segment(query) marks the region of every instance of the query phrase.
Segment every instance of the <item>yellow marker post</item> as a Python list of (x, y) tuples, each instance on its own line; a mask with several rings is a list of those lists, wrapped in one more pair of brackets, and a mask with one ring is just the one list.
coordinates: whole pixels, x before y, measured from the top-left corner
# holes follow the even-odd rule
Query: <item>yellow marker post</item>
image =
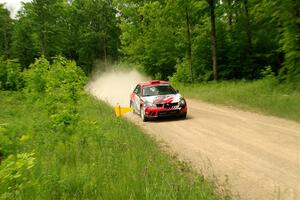
[(120, 117), (124, 114), (133, 110), (133, 108), (129, 107), (122, 107), (119, 105), (115, 106), (114, 109), (115, 111), (116, 117)]

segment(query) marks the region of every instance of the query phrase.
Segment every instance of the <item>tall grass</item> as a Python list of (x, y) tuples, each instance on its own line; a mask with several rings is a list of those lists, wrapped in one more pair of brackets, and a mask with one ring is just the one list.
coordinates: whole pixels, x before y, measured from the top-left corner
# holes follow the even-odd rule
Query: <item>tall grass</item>
[(219, 104), (228, 105), (248, 110), (265, 113), (297, 121), (300, 121), (300, 92), (295, 90), (287, 85), (278, 83), (271, 79), (262, 79), (264, 80), (252, 81), (235, 81), (213, 82), (202, 84), (194, 84), (192, 85), (175, 83), (175, 86), (187, 97), (196, 99), (200, 99), (205, 101)]
[(221, 199), (214, 190), (213, 184), (204, 180), (202, 176), (193, 173), (190, 169), (179, 164), (167, 154), (162, 152), (156, 143), (133, 124), (124, 119), (115, 118), (111, 108), (105, 104), (83, 94), (78, 101), (77, 110), (79, 117), (76, 124), (63, 131), (56, 131), (56, 127), (52, 127), (52, 123), (42, 98), (37, 103), (33, 103), (20, 93), (0, 92), (0, 123), (6, 128), (5, 132), (12, 140), (17, 152), (33, 152), (35, 158), (34, 167), (24, 171), (22, 179), (22, 184), (18, 186), (11, 196), (7, 193), (7, 183), (0, 184), (0, 196), (4, 199), (11, 197), (18, 199), (148, 199), (197, 199), (210, 200)]

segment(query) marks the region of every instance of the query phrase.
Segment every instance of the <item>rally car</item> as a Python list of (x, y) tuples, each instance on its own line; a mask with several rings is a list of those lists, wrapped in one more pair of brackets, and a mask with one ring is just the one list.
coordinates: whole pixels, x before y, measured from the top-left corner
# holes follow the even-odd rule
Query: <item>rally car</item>
[(139, 83), (135, 88), (130, 97), (130, 105), (134, 110), (134, 112), (140, 115), (143, 121), (146, 121), (152, 118), (164, 117), (175, 116), (186, 118), (187, 112), (187, 104), (185, 99), (180, 95), (178, 91), (173, 88), (168, 82), (164, 81), (156, 80), (143, 83)]

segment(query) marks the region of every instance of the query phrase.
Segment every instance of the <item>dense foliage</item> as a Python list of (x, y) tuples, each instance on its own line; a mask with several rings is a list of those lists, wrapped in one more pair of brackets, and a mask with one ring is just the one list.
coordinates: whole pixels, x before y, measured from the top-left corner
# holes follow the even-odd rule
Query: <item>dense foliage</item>
[(57, 55), (62, 55), (77, 62), (87, 73), (91, 72), (93, 66), (97, 60), (108, 60), (117, 61), (121, 55), (123, 61), (140, 65), (144, 71), (156, 78), (167, 79), (170, 75), (174, 80), (182, 82), (205, 81), (216, 79), (258, 79), (262, 77), (261, 71), (270, 66), (275, 75), (280, 75), (280, 81), (285, 80), (297, 86), (300, 82), (300, 49), (299, 1), (295, 0), (243, 0), (239, 1), (229, 0), (156, 0), (145, 1), (127, 0), (34, 0), (24, 4), (16, 19), (10, 19), (8, 10), (1, 4), (0, 9), (0, 54), (6, 59), (17, 59), (24, 69), (35, 60), (33, 59), (44, 55), (47, 59)]
[(9, 13), (1, 3), (0, 10), (0, 56), (3, 55), (7, 58), (18, 59), (22, 67), (25, 68), (31, 64), (34, 60), (42, 55), (49, 58), (59, 55), (62, 55), (75, 61), (82, 66), (86, 73), (91, 71), (94, 63), (97, 59), (106, 60), (116, 60), (118, 56), (119, 34), (119, 29), (117, 25), (116, 10), (113, 6), (111, 1), (107, 0), (96, 0), (91, 1), (79, 0), (72, 1), (62, 0), (34, 0), (28, 3), (23, 3), (23, 7), (14, 20), (9, 17)]
[(212, 56), (212, 41), (213, 35), (211, 15), (214, 14), (216, 30), (217, 68), (220, 79), (256, 79), (261, 78), (261, 71), (270, 66), (275, 74), (281, 74), (281, 78), (299, 84), (300, 76), (300, 51), (299, 1), (291, 0), (284, 1), (276, 0), (249, 0), (235, 1), (231, 0), (221, 1), (196, 0), (180, 1), (171, 0), (149, 1), (121, 0), (117, 5), (121, 13), (121, 31), (122, 53), (127, 60), (141, 64), (147, 72), (154, 76), (166, 78), (174, 73), (176, 64), (176, 72), (173, 79), (183, 82), (194, 80), (198, 81), (209, 80), (213, 79)]
[(12, 27), (12, 19), (10, 18), (10, 14), (8, 10), (4, 8), (4, 7), (1, 3), (0, 6), (0, 57), (3, 56), (6, 58), (9, 57), (9, 50), (11, 41)]
[(21, 67), (19, 63), (15, 60), (4, 60), (4, 58), (2, 57), (0, 57), (0, 90), (17, 90), (23, 87), (23, 79), (21, 71)]

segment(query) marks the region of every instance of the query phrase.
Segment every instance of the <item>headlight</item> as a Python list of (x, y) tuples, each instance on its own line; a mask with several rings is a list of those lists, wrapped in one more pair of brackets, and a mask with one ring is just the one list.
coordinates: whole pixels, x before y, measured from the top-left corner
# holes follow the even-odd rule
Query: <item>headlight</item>
[(186, 101), (182, 98), (179, 102), (179, 103), (181, 106), (185, 106), (186, 105)]

